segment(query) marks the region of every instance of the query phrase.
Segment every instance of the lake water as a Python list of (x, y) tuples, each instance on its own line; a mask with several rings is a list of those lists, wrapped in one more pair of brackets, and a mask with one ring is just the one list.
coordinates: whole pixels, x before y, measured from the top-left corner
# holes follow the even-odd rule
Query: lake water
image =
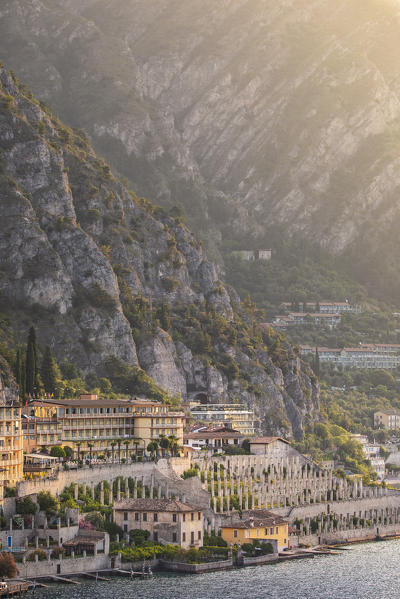
[(400, 571), (399, 566), (400, 540), (354, 545), (337, 555), (315, 557), (314, 559), (295, 560), (276, 564), (200, 575), (155, 574), (151, 580), (116, 578), (109, 582), (83, 582), (80, 586), (66, 585), (52, 585), (47, 589), (37, 589), (35, 594), (38, 599), (268, 599), (273, 598), (288, 599), (397, 599), (400, 595)]

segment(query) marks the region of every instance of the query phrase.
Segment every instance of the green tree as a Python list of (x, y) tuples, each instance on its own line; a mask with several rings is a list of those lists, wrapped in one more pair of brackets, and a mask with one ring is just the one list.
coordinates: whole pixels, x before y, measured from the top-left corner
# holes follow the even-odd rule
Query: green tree
[(53, 446), (50, 451), (50, 456), (54, 457), (63, 458), (63, 460), (66, 456), (66, 454), (64, 448), (60, 446)]
[(164, 301), (159, 309), (158, 308), (157, 315), (158, 320), (159, 318), (161, 328), (166, 331), (168, 331), (171, 327), (171, 323), (169, 315), (169, 310), (168, 306)]
[(26, 357), (26, 375), (25, 377), (26, 393), (32, 396), (37, 394), (39, 389), (38, 374), (38, 353), (36, 332), (34, 327), (32, 326), (29, 331), (27, 344)]
[(57, 378), (58, 370), (56, 362), (53, 356), (49, 346), (46, 346), (43, 356), (40, 372), (42, 381), (44, 388), (45, 392), (51, 394), (56, 395), (56, 390)]
[(22, 515), (33, 515), (36, 513), (37, 509), (37, 504), (32, 500), (30, 496), (27, 496), (22, 499), (18, 500), (16, 504), (16, 513)]
[(64, 446), (65, 457), (69, 459), (71, 459), (73, 457), (73, 453), (74, 453), (72, 448), (68, 446)]
[(16, 353), (16, 358), (14, 372), (15, 378), (19, 388), (19, 394), (22, 399), (25, 395), (25, 365), (24, 360), (23, 353), (19, 347)]
[(41, 511), (45, 511), (47, 515), (52, 515), (56, 514), (59, 509), (59, 503), (56, 497), (52, 495), (49, 491), (40, 491), (37, 496), (37, 501), (39, 505)]
[(154, 440), (150, 442), (149, 443), (147, 446), (147, 450), (149, 453), (150, 451), (152, 458), (155, 453), (157, 455), (158, 446), (159, 446), (158, 442), (155, 440)]

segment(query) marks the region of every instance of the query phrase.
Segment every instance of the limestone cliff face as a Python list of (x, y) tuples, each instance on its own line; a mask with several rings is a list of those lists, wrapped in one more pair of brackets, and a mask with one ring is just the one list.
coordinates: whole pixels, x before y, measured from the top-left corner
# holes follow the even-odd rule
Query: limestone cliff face
[(59, 360), (67, 358), (87, 373), (107, 374), (107, 365), (111, 357), (131, 367), (141, 368), (167, 391), (185, 398), (197, 391), (207, 393), (214, 401), (242, 400), (255, 407), (263, 430), (301, 436), (304, 424), (318, 415), (318, 386), (309, 369), (300, 362), (290, 346), (271, 357), (268, 347), (270, 339), (263, 339), (249, 307), (242, 309), (237, 294), (219, 280), (217, 269), (207, 258), (201, 244), (173, 211), (169, 213), (130, 191), (114, 177), (108, 165), (94, 153), (83, 132), (67, 128), (4, 68), (0, 67), (0, 289), (1, 310), (13, 324), (16, 339), (20, 338), (32, 322), (37, 327), (40, 346), (49, 343)]
[[(0, 7), (0, 54), (41, 97), (49, 100), (69, 123), (87, 129), (100, 151), (134, 182), (135, 189), (168, 206), (177, 201), (186, 206), (192, 222), (215, 247), (219, 243), (218, 228), (242, 234), (263, 236), (270, 226), (280, 225), (289, 233), (298, 232), (339, 254), (351, 254), (355, 272), (365, 276), (369, 268), (393, 273), (400, 286), (389, 254), (400, 251), (397, 232), (400, 221), (397, 198), (399, 180), (399, 70), (397, 58), (400, 50), (398, 6), (396, 2), (340, 0), (333, 6), (329, 0), (225, 0), (219, 3), (214, 0), (67, 0), (4, 0)], [(209, 210), (220, 222), (207, 221)]]

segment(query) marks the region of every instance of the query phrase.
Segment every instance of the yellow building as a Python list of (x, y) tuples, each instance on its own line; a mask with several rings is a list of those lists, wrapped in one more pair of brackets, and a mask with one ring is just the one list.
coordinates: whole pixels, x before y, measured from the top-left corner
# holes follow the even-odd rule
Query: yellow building
[(129, 401), (133, 408), (134, 426), (135, 436), (143, 440), (145, 449), (149, 442), (158, 439), (162, 436), (168, 437), (172, 435), (177, 438), (177, 442), (181, 447), (183, 444), (183, 434), (184, 420), (185, 416), (183, 412), (175, 411), (170, 411), (168, 406), (157, 402), (139, 398)]
[(374, 413), (374, 424), (375, 428), (379, 427), (391, 430), (398, 429), (400, 428), (400, 413), (395, 410), (381, 410), (383, 411), (378, 411)]
[(17, 399), (13, 400), (2, 399), (0, 402), (0, 500), (4, 495), (4, 486), (14, 486), (17, 482), (23, 478), (23, 449), (21, 419), (21, 408)]
[(175, 436), (179, 445), (183, 443), (183, 430), (184, 414), (180, 412), (170, 411), (167, 405), (144, 399), (125, 400), (105, 399), (98, 399), (96, 395), (82, 395), (80, 399), (70, 399), (60, 400), (52, 399), (34, 400), (24, 409), (25, 449), (29, 452), (58, 445), (71, 447), (75, 453), (75, 457), (80, 456), (95, 458), (102, 456), (113, 459), (129, 458), (134, 453), (142, 454), (146, 449), (149, 442), (163, 436)]
[(276, 540), (278, 545), (278, 552), (288, 547), (289, 537), (288, 539), (289, 532), (288, 531), (289, 523), (280, 516), (269, 511), (270, 510), (249, 510), (242, 513), (242, 519), (236, 514), (222, 524), (222, 537), (227, 543), (240, 544), (250, 543), (256, 540), (263, 541)]

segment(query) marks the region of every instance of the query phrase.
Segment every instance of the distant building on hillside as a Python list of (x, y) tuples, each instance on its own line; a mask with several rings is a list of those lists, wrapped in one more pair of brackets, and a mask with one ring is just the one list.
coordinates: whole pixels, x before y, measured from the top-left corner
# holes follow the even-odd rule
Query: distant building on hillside
[(382, 410), (374, 413), (374, 425), (377, 429), (377, 427), (382, 427), (386, 429), (393, 430), (400, 428), (400, 413), (395, 410)]
[(345, 368), (374, 369), (384, 369), (389, 370), (398, 368), (400, 365), (400, 345), (390, 344), (363, 344), (358, 347), (338, 349), (322, 347), (316, 347), (305, 345), (300, 346), (301, 350), (301, 354), (305, 356), (315, 354), (317, 348), (320, 362), (331, 362), (338, 366)]
[(300, 312), (290, 312), (286, 315), (277, 315), (271, 323), (266, 323), (275, 328), (280, 328), (285, 329), (289, 327), (300, 326), (312, 326), (332, 328), (336, 328), (341, 322), (341, 315), (336, 313)]
[(283, 302), (280, 306), (280, 308), (290, 311), (309, 312), (315, 312), (323, 314), (331, 314), (354, 313), (359, 314), (361, 311), (361, 305), (352, 304), (347, 301), (343, 302), (322, 301), (320, 302)]
[(236, 250), (232, 252), (232, 256), (233, 255), (242, 259), (243, 260), (248, 261), (267, 260), (265, 261), (271, 260), (272, 256), (272, 249), (261, 249), (259, 250)]

